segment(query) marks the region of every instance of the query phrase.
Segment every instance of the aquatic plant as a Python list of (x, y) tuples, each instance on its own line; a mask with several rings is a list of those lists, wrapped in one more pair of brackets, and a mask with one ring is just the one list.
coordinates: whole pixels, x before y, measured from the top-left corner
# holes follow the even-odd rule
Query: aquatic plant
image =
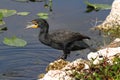
[(93, 11), (106, 10), (111, 9), (111, 5), (105, 4), (96, 4), (88, 2), (88, 0), (84, 0), (84, 2), (87, 6), (87, 8), (86, 12), (88, 13)]
[(14, 15), (26, 16), (27, 15), (31, 13), (29, 12), (19, 12), (15, 10), (5, 9), (0, 9), (0, 25), (4, 25), (6, 23), (3, 21), (3, 17), (4, 18)]
[[(4, 9), (0, 9), (0, 32), (6, 31), (7, 29), (6, 25), (5, 27), (5, 22), (3, 21), (3, 17), (4, 18), (17, 14), (18, 15), (25, 16), (29, 14), (29, 12), (18, 12), (15, 10)], [(26, 45), (28, 43), (26, 41), (16, 37), (9, 38), (5, 37), (3, 41), (3, 43), (9, 46), (22, 47)]]
[(17, 15), (24, 16), (29, 15), (31, 13), (29, 12), (18, 12)]
[[(15, 10), (5, 9), (0, 9), (0, 23), (1, 29), (0, 27), (0, 32), (8, 30), (7, 29), (6, 25), (5, 27), (4, 24), (5, 26), (5, 21), (2, 19), (13, 15), (26, 16), (30, 14), (30, 12), (28, 12), (24, 11), (26, 12), (20, 12)], [(3, 41), (3, 43), (10, 46), (21, 47), (25, 46), (27, 43), (26, 41), (15, 37), (9, 38), (5, 37)], [(14, 0), (12, 1), (23, 2), (30, 2), (28, 1), (35, 2), (43, 2), (44, 1), (47, 7), (45, 8), (49, 8), (50, 11), (52, 11), (52, 0), (49, 0), (48, 4), (46, 1), (47, 0)], [(36, 15), (40, 18), (47, 19), (48, 19), (49, 14), (44, 12), (41, 12)]]
[(48, 15), (50, 14), (46, 13), (43, 13), (41, 12), (37, 14), (38, 17), (44, 19), (48, 19)]
[(15, 37), (9, 37), (11, 38), (6, 37), (4, 38), (3, 43), (9, 46), (22, 47), (24, 47), (27, 43), (25, 40), (18, 38), (14, 36)]

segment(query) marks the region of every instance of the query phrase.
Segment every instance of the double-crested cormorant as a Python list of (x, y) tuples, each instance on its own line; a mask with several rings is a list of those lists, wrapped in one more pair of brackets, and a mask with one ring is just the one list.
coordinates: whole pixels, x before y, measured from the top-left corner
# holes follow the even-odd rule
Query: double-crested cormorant
[(56, 49), (63, 50), (63, 54), (64, 53), (61, 57), (62, 59), (66, 59), (68, 54), (70, 54), (70, 51), (82, 50), (83, 49), (89, 48), (89, 45), (84, 42), (83, 39), (90, 39), (89, 37), (76, 32), (67, 31), (65, 30), (61, 30), (51, 33), (49, 33), (49, 25), (46, 20), (42, 19), (35, 19), (31, 21), (32, 24), (27, 26), (26, 28), (40, 28), (39, 38), (40, 42), (51, 47)]

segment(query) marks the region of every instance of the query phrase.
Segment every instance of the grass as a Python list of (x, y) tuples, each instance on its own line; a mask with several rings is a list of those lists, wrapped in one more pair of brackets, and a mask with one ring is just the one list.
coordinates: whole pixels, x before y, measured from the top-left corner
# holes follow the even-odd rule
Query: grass
[(102, 33), (107, 36), (114, 38), (120, 38), (120, 27), (116, 27), (111, 29), (106, 30), (102, 30)]
[(100, 64), (96, 65), (92, 64), (90, 68), (91, 69), (85, 70), (85, 71), (81, 73), (80, 71), (80, 73), (76, 72), (72, 73), (76, 75), (75, 76), (76, 80), (120, 80), (120, 57), (119, 59), (118, 57), (114, 59), (113, 65), (109, 64), (107, 60), (108, 59), (104, 59)]

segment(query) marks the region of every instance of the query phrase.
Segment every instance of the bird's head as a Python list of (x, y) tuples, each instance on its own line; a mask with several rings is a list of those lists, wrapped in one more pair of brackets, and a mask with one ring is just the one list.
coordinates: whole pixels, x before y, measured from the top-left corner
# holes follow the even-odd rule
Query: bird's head
[(29, 23), (26, 28), (28, 29), (29, 28), (42, 28), (49, 27), (49, 26), (46, 20), (44, 19), (42, 19), (38, 18), (40, 19), (35, 19), (30, 22)]

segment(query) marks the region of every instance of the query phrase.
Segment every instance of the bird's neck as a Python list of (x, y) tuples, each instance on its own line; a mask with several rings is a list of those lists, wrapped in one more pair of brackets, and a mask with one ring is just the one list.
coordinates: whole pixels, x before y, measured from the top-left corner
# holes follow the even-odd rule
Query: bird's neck
[(41, 29), (40, 30), (40, 34), (38, 35), (43, 35), (44, 37), (48, 35), (49, 29), (50, 28), (43, 28)]
[(40, 41), (45, 44), (49, 45), (50, 41), (49, 37), (48, 39), (49, 35), (49, 29), (47, 28), (42, 28), (44, 29), (40, 29), (39, 38)]

